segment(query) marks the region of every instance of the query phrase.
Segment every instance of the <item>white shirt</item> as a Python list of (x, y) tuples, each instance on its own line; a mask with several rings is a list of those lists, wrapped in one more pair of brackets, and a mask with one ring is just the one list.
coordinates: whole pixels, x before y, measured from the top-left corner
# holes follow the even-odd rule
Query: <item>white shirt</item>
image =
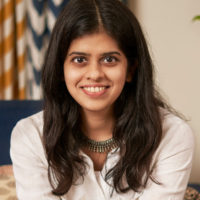
[(107, 157), (107, 160), (101, 172), (95, 172), (93, 166), (93, 162), (87, 155), (82, 152), (79, 152), (85, 156), (89, 166), (89, 167), (82, 183), (80, 178), (80, 184), (75, 186), (73, 185), (68, 192), (68, 193), (60, 198), (51, 194), (52, 189), (49, 183), (47, 173), (48, 166), (42, 141), (43, 119), (43, 111), (19, 121), (13, 130), (11, 138), (11, 155), (16, 183), (16, 191), (19, 200), (93, 200), (175, 200), (183, 200), (183, 198), (188, 181), (191, 169), (194, 146), (194, 140), (192, 132), (189, 126), (182, 120), (171, 114), (166, 116), (163, 122), (163, 138), (153, 157), (152, 163), (155, 167), (152, 175), (163, 185), (159, 185), (150, 180), (149, 180), (146, 188), (140, 193), (136, 193), (132, 190), (124, 194), (119, 194), (114, 191), (112, 198), (110, 195), (112, 188), (103, 179), (107, 171), (115, 165), (119, 158), (119, 150), (115, 151), (116, 149), (110, 152)]

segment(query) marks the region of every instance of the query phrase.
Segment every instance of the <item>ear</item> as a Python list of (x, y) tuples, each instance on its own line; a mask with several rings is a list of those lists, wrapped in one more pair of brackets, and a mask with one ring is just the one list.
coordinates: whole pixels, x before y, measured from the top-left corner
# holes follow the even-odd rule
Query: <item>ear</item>
[(136, 70), (138, 63), (136, 60), (133, 66), (128, 66), (126, 80), (127, 82), (131, 82), (133, 78), (135, 70)]

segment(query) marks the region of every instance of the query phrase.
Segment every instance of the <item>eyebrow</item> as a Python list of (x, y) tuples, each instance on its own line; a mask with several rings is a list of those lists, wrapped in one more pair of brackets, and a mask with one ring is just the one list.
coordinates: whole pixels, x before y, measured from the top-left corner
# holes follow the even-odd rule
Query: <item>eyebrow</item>
[(77, 55), (81, 55), (88, 56), (91, 55), (83, 52), (71, 52), (68, 56)]
[(121, 55), (119, 52), (113, 51), (111, 52), (107, 52), (102, 54), (102, 56), (110, 55), (115, 54), (122, 56)]
[[(67, 56), (77, 55), (90, 56), (91, 54), (86, 53), (82, 52), (72, 52)], [(118, 52), (116, 51), (112, 51), (110, 52), (106, 52), (100, 55), (104, 56), (116, 54), (121, 56), (122, 55)]]

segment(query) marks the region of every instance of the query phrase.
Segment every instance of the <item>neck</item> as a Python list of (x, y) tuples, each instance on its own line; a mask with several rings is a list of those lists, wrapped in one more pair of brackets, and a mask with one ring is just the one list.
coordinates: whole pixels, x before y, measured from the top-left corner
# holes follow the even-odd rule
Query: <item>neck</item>
[(114, 125), (114, 120), (113, 113), (109, 111), (94, 112), (88, 111), (82, 111), (82, 128), (85, 135), (89, 138), (96, 141), (103, 141), (112, 138), (112, 134)]

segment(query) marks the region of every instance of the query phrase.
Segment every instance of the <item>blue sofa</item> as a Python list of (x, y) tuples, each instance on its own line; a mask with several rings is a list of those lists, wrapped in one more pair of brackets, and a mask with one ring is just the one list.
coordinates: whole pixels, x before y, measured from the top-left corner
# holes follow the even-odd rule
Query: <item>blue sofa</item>
[(25, 100), (21, 101), (17, 100), (6, 101), (0, 100), (0, 165), (6, 165), (11, 164), (10, 153), (9, 155), (10, 143), (10, 138), (12, 130), (15, 125), (19, 120), (35, 113), (41, 110), (42, 110), (42, 101), (40, 100), (36, 101), (32, 100)]

